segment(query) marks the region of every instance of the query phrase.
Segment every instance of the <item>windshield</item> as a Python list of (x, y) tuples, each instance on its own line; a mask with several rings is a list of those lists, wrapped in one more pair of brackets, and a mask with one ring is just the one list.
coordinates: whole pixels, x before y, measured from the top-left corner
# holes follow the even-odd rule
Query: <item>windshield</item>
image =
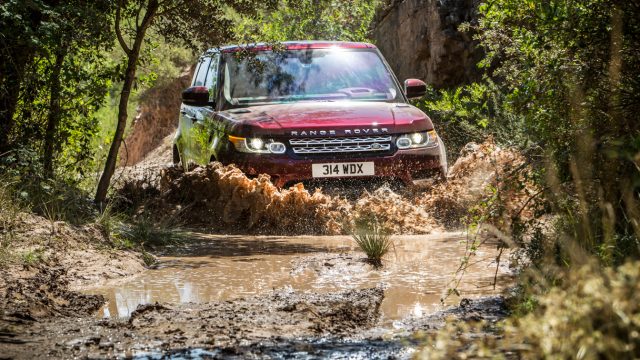
[(224, 96), (227, 102), (233, 106), (252, 105), (266, 103), (308, 100), (400, 101), (402, 97), (392, 76), (376, 51), (355, 49), (306, 49), (304, 50), (266, 51), (245, 55), (239, 53), (227, 53), (224, 57)]

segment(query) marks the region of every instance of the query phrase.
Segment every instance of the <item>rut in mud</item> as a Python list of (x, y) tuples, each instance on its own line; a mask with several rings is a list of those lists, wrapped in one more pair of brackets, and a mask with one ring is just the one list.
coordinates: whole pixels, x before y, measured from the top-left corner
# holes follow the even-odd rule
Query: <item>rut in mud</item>
[(394, 191), (388, 186), (364, 192), (354, 200), (338, 194), (325, 194), (322, 189), (308, 190), (301, 183), (282, 190), (273, 185), (267, 174), (250, 179), (236, 167), (214, 163), (185, 172), (179, 167), (169, 167), (162, 170), (160, 175), (152, 179), (142, 176), (127, 180), (120, 188), (120, 194), (142, 214), (169, 214), (186, 225), (204, 227), (215, 231), (269, 234), (322, 234), (331, 235), (347, 233), (352, 223), (359, 218), (375, 216), (387, 231), (394, 234), (425, 234), (460, 228), (469, 208), (498, 191), (505, 200), (505, 211), (495, 223), (508, 223), (510, 216), (517, 212), (526, 217), (529, 206), (526, 201), (536, 190), (522, 175), (516, 178), (522, 186), (515, 188), (505, 180), (512, 176), (515, 169), (526, 168), (526, 162), (522, 155), (515, 151), (498, 147), (491, 139), (482, 144), (468, 144), (459, 158), (451, 168), (446, 182), (437, 182), (423, 188), (419, 187)]

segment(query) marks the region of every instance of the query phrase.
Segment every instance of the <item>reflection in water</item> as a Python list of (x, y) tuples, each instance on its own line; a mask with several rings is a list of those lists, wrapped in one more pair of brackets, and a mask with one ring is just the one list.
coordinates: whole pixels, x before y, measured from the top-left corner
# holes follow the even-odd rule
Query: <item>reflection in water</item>
[[(457, 268), (464, 253), (463, 237), (459, 234), (403, 236), (396, 237), (395, 251), (388, 255), (383, 269), (376, 271), (361, 261), (362, 253), (351, 251), (355, 249), (350, 237), (242, 237), (199, 235), (189, 247), (177, 249), (174, 254), (161, 257), (159, 266), (126, 283), (87, 291), (104, 295), (109, 301), (99, 316), (127, 317), (140, 304), (159, 302), (172, 304), (224, 300), (267, 293), (275, 289), (289, 288), (299, 291), (331, 292), (355, 288), (372, 287), (382, 283), (386, 288), (382, 311), (385, 320), (392, 321), (409, 316), (422, 317), (441, 308), (440, 299)], [(500, 293), (500, 288), (494, 290), (491, 286), (495, 269), (495, 248), (488, 245), (475, 257), (477, 262), (468, 271), (460, 288), (464, 296), (470, 297)], [(460, 299), (453, 297), (448, 300), (448, 304), (455, 304)], [(501, 269), (499, 274), (505, 275), (506, 269)]]

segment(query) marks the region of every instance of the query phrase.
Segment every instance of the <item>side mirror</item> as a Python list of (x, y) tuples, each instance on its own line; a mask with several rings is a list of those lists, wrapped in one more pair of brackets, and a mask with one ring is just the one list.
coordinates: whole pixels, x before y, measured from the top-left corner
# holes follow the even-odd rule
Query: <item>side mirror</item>
[(209, 96), (210, 96), (208, 88), (203, 86), (194, 86), (188, 88), (182, 92), (182, 101), (185, 105), (198, 106), (205, 106), (210, 105)]
[(412, 99), (419, 98), (425, 95), (427, 91), (427, 87), (426, 83), (421, 80), (417, 79), (407, 79), (404, 83), (404, 88), (405, 94), (407, 98)]

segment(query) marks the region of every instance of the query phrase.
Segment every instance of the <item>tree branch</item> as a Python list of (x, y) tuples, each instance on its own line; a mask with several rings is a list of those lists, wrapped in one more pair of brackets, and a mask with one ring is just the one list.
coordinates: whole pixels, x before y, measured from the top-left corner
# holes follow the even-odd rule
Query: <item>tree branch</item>
[(139, 20), (140, 14), (142, 10), (142, 6), (139, 6), (136, 13), (135, 22), (136, 32), (138, 31), (141, 25), (139, 24)]
[(115, 30), (118, 41), (123, 50), (128, 56), (130, 55), (132, 50), (129, 48), (124, 39), (120, 28), (121, 16), (121, 11), (122, 1), (119, 1), (117, 5), (116, 13), (115, 26)]
[(150, 0), (149, 3), (147, 10), (140, 25), (140, 29), (144, 32), (150, 26), (153, 21), (153, 19), (159, 15), (158, 10), (158, 5), (159, 7), (157, 0)]
[[(176, 5), (166, 8), (162, 11), (158, 12), (157, 16), (161, 17), (176, 10), (180, 8), (185, 3), (182, 1), (177, 1)], [(167, 1), (159, 3), (158, 9), (159, 8), (161, 8), (168, 5), (169, 4), (165, 4), (169, 1)]]

